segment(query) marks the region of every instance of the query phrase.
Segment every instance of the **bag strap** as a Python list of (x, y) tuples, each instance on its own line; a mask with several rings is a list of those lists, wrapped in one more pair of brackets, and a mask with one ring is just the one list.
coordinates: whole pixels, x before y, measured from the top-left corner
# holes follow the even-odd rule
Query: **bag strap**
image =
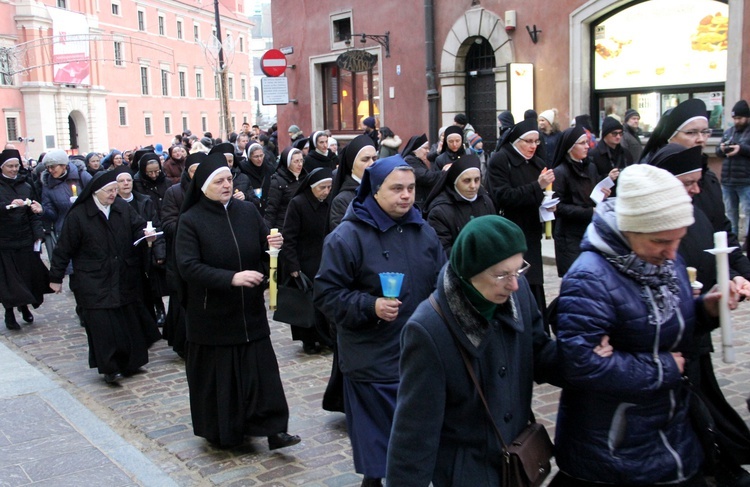
[(429, 300), (432, 306), (439, 315), (451, 333), (462, 356), (466, 368), (481, 399), (488, 417), (492, 425), (494, 431), (502, 446), (503, 453), (507, 452), (507, 446), (493, 418), (487, 401), (465, 350), (460, 344), (450, 328), (446, 318), (439, 304), (431, 293)]
[(299, 275), (294, 279), (300, 289), (304, 292), (312, 292), (313, 288), (313, 284), (309, 277), (305, 275), (302, 271), (299, 271)]

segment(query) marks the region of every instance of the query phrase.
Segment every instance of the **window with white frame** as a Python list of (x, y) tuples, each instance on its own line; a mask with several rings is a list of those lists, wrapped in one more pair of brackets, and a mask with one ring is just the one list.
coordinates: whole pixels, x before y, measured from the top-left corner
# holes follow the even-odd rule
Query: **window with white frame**
[(147, 66), (140, 66), (141, 87), (142, 95), (149, 95), (149, 75)]
[(9, 51), (6, 49), (0, 51), (0, 86), (12, 86), (14, 83), (14, 79), (10, 69), (10, 62)]
[(138, 30), (141, 31), (146, 31), (145, 11), (140, 9), (137, 12), (137, 18)]
[(119, 125), (122, 126), (127, 126), (127, 108), (126, 104), (120, 103), (118, 106)]
[(16, 141), (19, 135), (18, 124), (18, 117), (19, 113), (5, 113), (6, 127), (6, 133), (8, 141)]
[(63, 9), (67, 9), (67, 0), (57, 0), (56, 3), (57, 8)]
[(183, 21), (178, 19), (176, 23), (177, 35), (177, 39), (183, 40)]
[(120, 11), (121, 6), (119, 1), (112, 1), (111, 4), (111, 11), (112, 15), (117, 16), (121, 16)]
[(161, 78), (162, 96), (169, 96), (169, 73), (167, 69), (162, 68), (161, 71)]
[(229, 74), (227, 83), (228, 85), (228, 99), (233, 100), (234, 98), (234, 77), (230, 75)]
[(247, 81), (244, 77), (242, 78), (241, 79), (241, 100), (243, 100), (243, 101), (247, 99)]
[(113, 41), (114, 57), (114, 66), (124, 66), (123, 55), (123, 41)]
[(196, 23), (193, 24), (194, 40), (195, 42), (199, 42), (200, 40), (200, 28), (198, 24)]
[(201, 117), (202, 131), (205, 132), (206, 132), (208, 128), (207, 119), (207, 115), (202, 115)]
[(165, 18), (163, 14), (159, 14), (158, 19), (158, 34), (161, 36), (165, 36)]
[(152, 135), (152, 126), (151, 124), (152, 120), (150, 115), (146, 115), (145, 117), (144, 115), (144, 123), (145, 135), (149, 136)]
[(216, 73), (214, 76), (215, 86), (215, 98), (217, 98), (217, 100), (220, 96), (220, 82), (219, 77)]
[(244, 37), (242, 36), (240, 36), (238, 40), (238, 44), (239, 52), (244, 53)]
[(186, 97), (187, 95), (186, 77), (187, 73), (183, 70), (178, 71), (179, 85), (179, 89), (180, 97)]
[(331, 45), (332, 49), (343, 49), (347, 47), (345, 43), (352, 36), (352, 13), (350, 9), (349, 11), (341, 12), (330, 16), (330, 31)]
[(170, 134), (172, 130), (171, 129), (171, 116), (167, 114), (164, 117), (164, 126), (165, 134)]
[(196, 89), (196, 98), (202, 98), (203, 96), (202, 75), (202, 73), (196, 73), (195, 77)]
[(182, 128), (183, 132), (189, 130), (188, 121), (188, 116), (183, 114), (182, 117)]

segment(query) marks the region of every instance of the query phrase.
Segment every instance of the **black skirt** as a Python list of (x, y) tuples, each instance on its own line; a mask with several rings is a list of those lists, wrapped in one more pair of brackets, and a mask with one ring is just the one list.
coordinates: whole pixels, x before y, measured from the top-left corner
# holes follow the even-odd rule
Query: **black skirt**
[(40, 254), (31, 250), (2, 250), (0, 254), (0, 302), (6, 307), (16, 307), (30, 305), (36, 308), (42, 304), (45, 294), (54, 292), (49, 288), (49, 271), (42, 261)]
[(177, 354), (183, 357), (186, 351), (186, 342), (187, 338), (186, 323), (186, 313), (176, 296), (173, 295), (170, 297), (168, 309), (163, 329), (163, 336), (167, 342)]
[(190, 395), (190, 402), (194, 433), (223, 448), (241, 445), (245, 436), (266, 436), (287, 431), (289, 412), (280, 377), (277, 361), (269, 336), (259, 340), (243, 344), (230, 346), (213, 346), (188, 342), (186, 364), (186, 371)]
[(83, 314), (89, 345), (89, 367), (96, 368), (100, 374), (110, 374), (118, 372), (125, 374), (133, 373), (148, 362), (148, 350), (152, 344), (159, 340), (161, 336), (155, 322), (141, 303), (133, 303), (116, 308), (102, 309), (83, 309)]

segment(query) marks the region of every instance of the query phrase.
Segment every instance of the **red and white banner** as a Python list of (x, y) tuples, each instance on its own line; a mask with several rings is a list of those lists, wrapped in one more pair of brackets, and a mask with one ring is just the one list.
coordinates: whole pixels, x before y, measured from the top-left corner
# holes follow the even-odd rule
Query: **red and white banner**
[(52, 19), (54, 40), (52, 57), (54, 82), (66, 84), (91, 85), (90, 75), (89, 28), (85, 15), (62, 9), (48, 7), (49, 14)]

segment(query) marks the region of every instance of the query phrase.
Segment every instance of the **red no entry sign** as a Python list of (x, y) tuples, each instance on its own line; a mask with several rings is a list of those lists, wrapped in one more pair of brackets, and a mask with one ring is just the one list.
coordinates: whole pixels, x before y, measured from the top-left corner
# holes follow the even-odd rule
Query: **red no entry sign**
[(262, 55), (260, 63), (263, 73), (271, 77), (276, 77), (281, 76), (285, 72), (287, 65), (287, 61), (285, 56), (279, 49), (270, 49)]

